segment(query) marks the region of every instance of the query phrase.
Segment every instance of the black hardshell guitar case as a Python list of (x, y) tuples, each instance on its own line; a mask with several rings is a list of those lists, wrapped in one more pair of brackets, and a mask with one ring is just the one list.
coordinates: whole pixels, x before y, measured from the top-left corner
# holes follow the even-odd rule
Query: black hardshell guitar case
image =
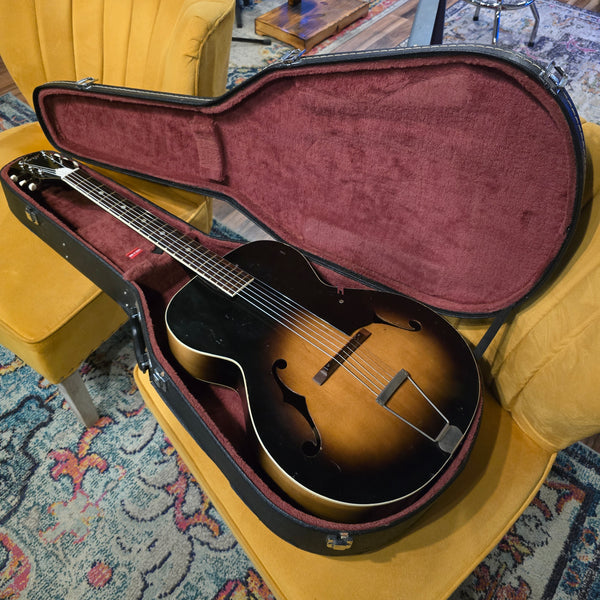
[[(501, 318), (540, 287), (568, 245), (579, 210), (585, 163), (583, 139), (577, 114), (554, 66), (543, 68), (521, 56), (489, 47), (446, 46), (301, 58), (275, 64), (219, 99), (202, 99), (84, 83), (51, 83), (35, 90), (36, 111), (51, 145), (78, 160), (225, 199), (260, 224), (272, 237), (302, 251), (322, 278), (338, 287), (368, 287), (402, 293), (448, 315)], [(242, 499), (272, 531), (299, 547), (322, 554), (361, 554), (391, 542), (433, 501), (443, 502), (443, 491), (463, 467), (477, 433), (481, 404), (465, 439), (441, 477), (415, 502), (388, 514), (376, 514), (351, 524), (314, 516), (285, 497), (263, 473), (253, 454), (243, 415), (243, 399), (233, 391), (208, 385), (189, 377), (170, 355), (164, 323), (166, 302), (189, 280), (189, 273), (166, 254), (152, 253), (153, 245), (63, 185), (42, 185), (33, 193), (11, 180), (16, 162), (3, 168), (2, 180), (11, 208), (19, 219), (115, 299), (131, 317), (141, 369), (150, 370), (153, 383), (168, 406), (226, 476)], [(236, 242), (210, 238), (150, 205), (146, 208), (221, 255), (240, 245)], [(102, 176), (104, 183), (139, 205), (149, 204)], [(132, 248), (140, 249), (135, 261), (126, 256)]]

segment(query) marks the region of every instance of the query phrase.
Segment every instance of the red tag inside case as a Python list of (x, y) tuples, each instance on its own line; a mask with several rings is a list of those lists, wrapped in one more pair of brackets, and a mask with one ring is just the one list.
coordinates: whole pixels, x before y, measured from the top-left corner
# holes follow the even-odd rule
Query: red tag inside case
[(136, 248), (128, 253), (127, 256), (130, 259), (132, 259), (136, 257), (140, 254), (142, 253), (142, 249), (139, 247)]

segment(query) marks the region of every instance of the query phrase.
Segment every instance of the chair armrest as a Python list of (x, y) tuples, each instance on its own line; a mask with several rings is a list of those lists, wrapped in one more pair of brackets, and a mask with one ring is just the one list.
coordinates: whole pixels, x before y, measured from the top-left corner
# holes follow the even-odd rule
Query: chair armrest
[[(148, 88), (205, 97), (215, 97), (224, 93), (226, 88), (228, 65), (235, 11), (235, 0), (201, 0), (193, 3), (183, 9), (174, 27), (165, 32), (169, 37), (156, 61), (161, 64), (156, 64), (155, 75), (158, 79)], [(149, 69), (146, 74), (151, 77)]]
[(34, 0), (0, 0), (0, 54), (15, 83), (29, 102), (35, 87), (48, 81), (61, 80), (74, 81), (90, 76), (105, 84), (194, 95), (212, 96), (224, 93), (235, 6), (234, 0), (172, 0), (165, 2), (114, 3), (106, 1), (88, 2), (39, 3)]

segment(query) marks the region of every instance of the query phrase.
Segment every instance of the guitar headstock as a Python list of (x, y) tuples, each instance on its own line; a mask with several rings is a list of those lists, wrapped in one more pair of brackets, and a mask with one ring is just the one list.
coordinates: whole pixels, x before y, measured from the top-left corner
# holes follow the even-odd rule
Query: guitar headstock
[(21, 173), (13, 173), (10, 177), (22, 187), (26, 186), (32, 191), (38, 188), (35, 181), (51, 179), (57, 179), (61, 180), (78, 169), (78, 164), (74, 161), (56, 152), (46, 151), (41, 151), (29, 155), (19, 160), (17, 165)]

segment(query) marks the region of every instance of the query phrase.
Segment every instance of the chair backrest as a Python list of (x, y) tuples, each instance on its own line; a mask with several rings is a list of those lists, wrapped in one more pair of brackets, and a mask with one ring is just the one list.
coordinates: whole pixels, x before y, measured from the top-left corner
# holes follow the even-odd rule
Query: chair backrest
[[(56, 80), (77, 80), (91, 76), (105, 84), (207, 96), (219, 95), (224, 91), (235, 5), (234, 0), (55, 0), (51, 2), (32, 0), (0, 0), (0, 55), (19, 89), (30, 102), (33, 90), (39, 84)], [(214, 33), (222, 29), (215, 43)]]

